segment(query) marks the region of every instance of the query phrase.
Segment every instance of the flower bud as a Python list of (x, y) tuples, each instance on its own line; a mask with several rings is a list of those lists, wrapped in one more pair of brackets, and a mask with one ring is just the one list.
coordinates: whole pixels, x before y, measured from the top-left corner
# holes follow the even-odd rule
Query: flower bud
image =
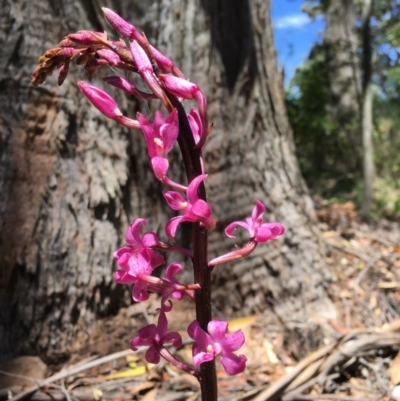
[(78, 84), (79, 88), (92, 104), (102, 113), (109, 118), (116, 119), (122, 115), (122, 114), (116, 102), (110, 95), (98, 88), (82, 81), (79, 81)]
[(117, 32), (123, 36), (131, 40), (137, 39), (140, 35), (134, 26), (130, 24), (121, 17), (116, 13), (110, 9), (103, 7), (102, 9), (108, 21)]

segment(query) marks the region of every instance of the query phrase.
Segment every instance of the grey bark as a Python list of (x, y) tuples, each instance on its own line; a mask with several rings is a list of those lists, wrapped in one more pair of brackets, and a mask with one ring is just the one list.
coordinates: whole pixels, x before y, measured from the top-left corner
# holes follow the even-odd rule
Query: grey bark
[(374, 170), (372, 132), (373, 118), (373, 103), (372, 80), (372, 49), (371, 26), (371, 20), (373, 5), (373, 0), (364, 0), (363, 4), (362, 19), (362, 43), (363, 57), (362, 61), (363, 71), (363, 86), (362, 109), (362, 132), (363, 154), (363, 183), (364, 187), (361, 212), (364, 219), (369, 220), (371, 216), (371, 210), (373, 191)]
[[(134, 1), (92, 1), (20, 0), (16, 2), (1, 0), (0, 67), (0, 141), (0, 229), (1, 299), (0, 352), (5, 353), (36, 353), (53, 360), (68, 356), (87, 341), (98, 318), (117, 311), (122, 304), (129, 302), (129, 293), (112, 283), (113, 251), (122, 244), (127, 224), (139, 216), (149, 219), (148, 229), (161, 231), (169, 213), (161, 200), (161, 188), (151, 175), (143, 140), (138, 132), (129, 132), (104, 118), (77, 92), (76, 81), (86, 77), (75, 65), (63, 87), (57, 88), (54, 77), (38, 88), (31, 88), (30, 77), (38, 56), (69, 32), (81, 29), (109, 30), (100, 10), (101, 5), (112, 8), (145, 32), (149, 39), (174, 60), (191, 80), (199, 84), (208, 97), (210, 118), (215, 123), (205, 154), (210, 176), (207, 182), (208, 196), (219, 224), (211, 235), (210, 258), (229, 250), (236, 245), (222, 234), (227, 223), (249, 216), (257, 198), (269, 208), (268, 220), (282, 221), (288, 229), (284, 239), (261, 246), (248, 258), (215, 269), (215, 307), (217, 316), (260, 312), (287, 328), (324, 326), (328, 318), (335, 318), (335, 311), (326, 291), (326, 283), (331, 277), (324, 263), (324, 248), (318, 231), (312, 203), (295, 159), (292, 135), (286, 116), (281, 76), (278, 71), (268, 1), (161, 0), (152, 2)], [(149, 105), (116, 95), (122, 109), (132, 116), (137, 109), (149, 114)], [(178, 171), (179, 163), (173, 163), (173, 171)]]
[(351, 145), (356, 148), (360, 148), (361, 142), (356, 125), (354, 127), (354, 120), (357, 122), (361, 120), (361, 100), (362, 96), (361, 77), (361, 68), (358, 55), (359, 41), (356, 30), (356, 18), (353, 0), (330, 0), (325, 14), (326, 22), (324, 36), (324, 43), (328, 48), (329, 77), (331, 93), (331, 100), (328, 106), (328, 111), (340, 125), (342, 129), (349, 139)]

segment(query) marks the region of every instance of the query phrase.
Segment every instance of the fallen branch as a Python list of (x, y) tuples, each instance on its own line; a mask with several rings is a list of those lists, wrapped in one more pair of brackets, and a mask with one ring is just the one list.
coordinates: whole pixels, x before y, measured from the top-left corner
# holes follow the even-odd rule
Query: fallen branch
[(325, 394), (317, 396), (306, 395), (302, 393), (311, 389), (315, 384), (319, 384), (323, 388), (329, 374), (333, 371), (342, 368), (349, 360), (366, 355), (370, 355), (371, 351), (377, 351), (383, 348), (390, 347), (400, 348), (400, 333), (392, 332), (397, 330), (399, 325), (395, 324), (390, 327), (391, 331), (386, 327), (380, 331), (363, 330), (351, 333), (343, 336), (334, 343), (323, 347), (301, 361), (295, 366), (291, 372), (267, 388), (251, 401), (273, 401), (279, 399), (287, 401), (294, 400), (311, 400), (325, 398), (340, 400), (354, 400), (354, 398), (329, 394)]

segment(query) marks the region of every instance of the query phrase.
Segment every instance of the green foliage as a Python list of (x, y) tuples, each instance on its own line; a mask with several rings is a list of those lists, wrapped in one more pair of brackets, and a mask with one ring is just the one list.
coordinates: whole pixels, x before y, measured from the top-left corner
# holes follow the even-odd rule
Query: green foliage
[(330, 86), (328, 57), (329, 53), (329, 46), (325, 44), (316, 44), (312, 50), (309, 60), (297, 69), (295, 75), (291, 81), (286, 94), (286, 99), (289, 119), (293, 128), (297, 154), (301, 169), (309, 186), (318, 193), (330, 197), (338, 193), (351, 191), (358, 176), (359, 166), (354, 150), (349, 141), (347, 130), (359, 130), (359, 122), (354, 116), (341, 123), (329, 112), (329, 106), (333, 100)]
[[(293, 129), (299, 163), (307, 183), (312, 190), (328, 198), (351, 199), (360, 205), (362, 194), (361, 135), (360, 106), (356, 104), (353, 110), (349, 110), (349, 115), (344, 117), (338, 113), (335, 103), (333, 84), (330, 79), (336, 75), (332, 68), (332, 57), (338, 49), (331, 48), (326, 44), (315, 44), (307, 62), (298, 67), (286, 93), (286, 99), (289, 118)], [(373, 15), (371, 22), (373, 39), (374, 125), (373, 137), (374, 145), (374, 159), (376, 167), (376, 178), (374, 186), (374, 208), (373, 212), (375, 216), (400, 217), (400, 51), (400, 7), (398, 1), (386, 0), (374, 0)], [(304, 0), (303, 10), (313, 17), (325, 14), (332, 0)], [(361, 26), (361, 17), (364, 0), (354, 0), (357, 19), (355, 26), (359, 30)], [(357, 53), (361, 58), (362, 48)]]

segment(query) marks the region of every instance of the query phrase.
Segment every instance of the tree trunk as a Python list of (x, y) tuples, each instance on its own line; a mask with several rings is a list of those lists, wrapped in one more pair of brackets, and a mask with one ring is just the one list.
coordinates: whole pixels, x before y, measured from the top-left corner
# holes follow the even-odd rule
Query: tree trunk
[(363, 86), (362, 109), (362, 133), (363, 155), (363, 182), (364, 188), (362, 202), (362, 217), (368, 221), (371, 217), (371, 209), (373, 190), (374, 168), (372, 134), (373, 112), (372, 72), (372, 55), (371, 20), (373, 4), (373, 0), (364, 0), (363, 4), (362, 21), (362, 45), (363, 56), (362, 60), (363, 72)]
[[(326, 12), (326, 23), (324, 35), (324, 43), (327, 49), (328, 61), (330, 74), (329, 75), (331, 94), (331, 99), (328, 105), (328, 111), (339, 125), (341, 129), (349, 140), (349, 145), (353, 148), (358, 149), (361, 147), (361, 142), (358, 129), (361, 113), (361, 69), (358, 55), (359, 41), (356, 31), (354, 4), (354, 0), (330, 0)], [(356, 161), (360, 160), (360, 156), (353, 159)], [(352, 149), (352, 153), (354, 156), (354, 149)]]
[[(312, 204), (295, 159), (292, 136), (286, 115), (281, 77), (278, 72), (268, 1), (218, 0), (161, 0), (150, 2), (112, 0), (94, 1), (19, 0), (12, 2), (1, 0), (1, 45), (0, 140), (0, 206), (1, 308), (0, 347), (2, 353), (39, 353), (48, 359), (68, 357), (79, 340), (81, 345), (94, 329), (97, 318), (116, 312), (123, 303), (130, 302), (128, 294), (112, 283), (113, 251), (124, 242), (124, 234), (128, 224), (139, 216), (147, 218), (149, 229), (156, 230), (165, 225), (167, 213), (160, 196), (162, 187), (152, 178), (143, 139), (139, 133), (129, 132), (103, 117), (77, 92), (76, 80), (85, 78), (79, 67), (71, 66), (72, 72), (61, 88), (57, 87), (53, 77), (39, 88), (31, 88), (30, 75), (40, 55), (68, 33), (80, 29), (110, 30), (101, 12), (100, 6), (112, 8), (145, 32), (149, 40), (171, 57), (190, 79), (199, 84), (208, 97), (210, 118), (215, 124), (204, 156), (209, 170), (208, 196), (219, 224), (210, 237), (210, 258), (233, 248), (236, 244), (223, 235), (223, 230), (230, 221), (243, 218), (251, 212), (256, 198), (262, 200), (269, 208), (268, 220), (282, 221), (288, 228), (283, 240), (260, 246), (251, 256), (229, 266), (220, 266), (215, 269), (215, 307), (222, 314), (261, 312), (292, 330), (311, 320), (314, 329), (336, 315), (325, 286), (330, 277), (324, 262), (324, 248), (318, 232)], [(147, 104), (135, 102), (120, 95), (117, 98), (122, 109), (133, 117), (135, 111), (149, 112)]]

